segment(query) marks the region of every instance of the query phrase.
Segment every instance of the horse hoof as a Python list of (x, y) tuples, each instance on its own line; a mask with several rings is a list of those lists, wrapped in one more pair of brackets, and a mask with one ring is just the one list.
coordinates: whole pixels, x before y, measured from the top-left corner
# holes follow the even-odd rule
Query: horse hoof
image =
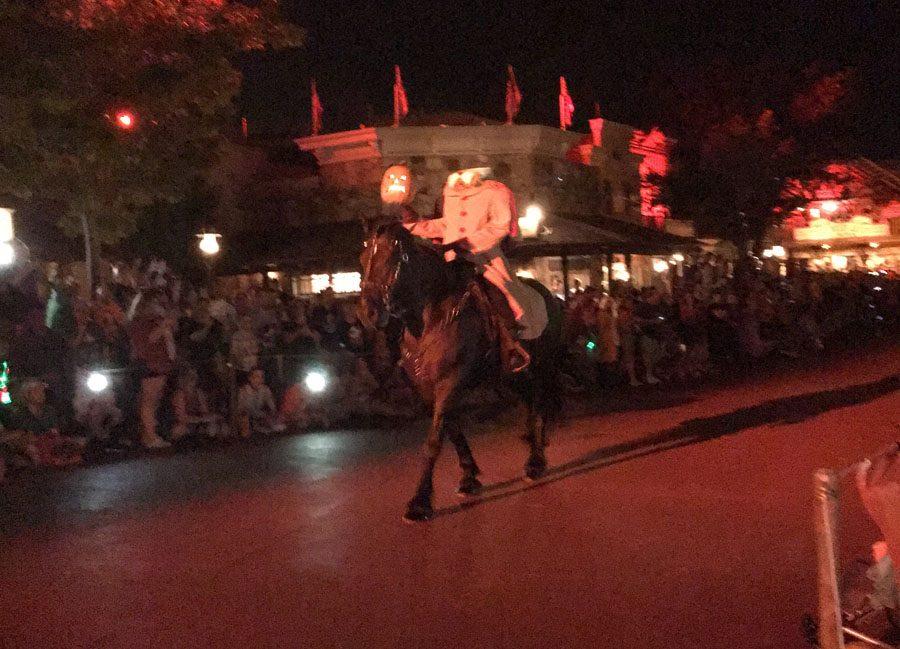
[(430, 520), (433, 516), (434, 512), (430, 504), (424, 504), (412, 502), (408, 506), (406, 512), (403, 517), (403, 520), (408, 523), (423, 522)]
[(462, 480), (456, 491), (456, 494), (461, 497), (466, 497), (475, 495), (479, 493), (483, 487), (482, 483), (475, 477)]

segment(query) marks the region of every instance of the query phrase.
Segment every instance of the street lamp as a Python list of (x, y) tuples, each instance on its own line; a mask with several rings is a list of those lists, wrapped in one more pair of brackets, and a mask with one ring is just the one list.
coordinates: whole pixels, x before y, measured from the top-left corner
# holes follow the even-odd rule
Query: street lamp
[(131, 130), (135, 128), (137, 124), (137, 116), (133, 111), (126, 109), (120, 109), (115, 114), (114, 119), (116, 126), (123, 130)]
[(219, 241), (222, 235), (215, 233), (204, 232), (196, 235), (199, 240), (198, 247), (201, 252), (208, 257), (212, 257), (218, 254), (221, 249)]
[(544, 213), (542, 208), (536, 204), (531, 204), (526, 208), (525, 213), (518, 221), (519, 228), (523, 237), (530, 238), (538, 237), (540, 226), (544, 218)]

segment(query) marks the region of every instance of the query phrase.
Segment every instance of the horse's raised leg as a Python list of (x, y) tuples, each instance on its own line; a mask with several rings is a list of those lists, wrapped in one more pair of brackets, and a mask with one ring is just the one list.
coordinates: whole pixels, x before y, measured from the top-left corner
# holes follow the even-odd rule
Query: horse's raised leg
[(442, 448), (445, 427), (443, 413), (436, 409), (428, 436), (423, 447), (423, 458), (424, 462), (423, 471), (414, 497), (409, 501), (404, 518), (409, 521), (424, 521), (430, 519), (433, 514), (432, 500), (433, 488), (433, 473), (435, 464)]
[(455, 417), (450, 421), (445, 422), (447, 434), (456, 449), (462, 474), (457, 494), (464, 496), (473, 495), (479, 492), (483, 484), (477, 479), (480, 471), (465, 437), (461, 429), (459, 419)]

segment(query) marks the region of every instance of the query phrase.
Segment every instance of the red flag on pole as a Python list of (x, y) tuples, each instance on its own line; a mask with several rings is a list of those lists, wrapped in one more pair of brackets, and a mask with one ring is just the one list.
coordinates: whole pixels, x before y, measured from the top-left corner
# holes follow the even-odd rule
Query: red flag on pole
[(572, 124), (572, 118), (575, 108), (574, 104), (568, 92), (567, 85), (564, 77), (561, 76), (559, 80), (560, 84), (559, 101), (560, 129), (564, 130)]
[(322, 129), (322, 117), (324, 110), (317, 91), (317, 87), (315, 79), (311, 79), (311, 134), (314, 136), (319, 134)]
[(401, 119), (407, 115), (409, 111), (408, 99), (403, 84), (399, 65), (395, 65), (394, 71), (395, 73), (395, 78), (393, 90), (394, 104), (394, 127), (399, 127)]
[(508, 65), (508, 77), (506, 85), (505, 109), (507, 119), (506, 124), (511, 125), (519, 111), (522, 99), (522, 95), (518, 86), (512, 65)]

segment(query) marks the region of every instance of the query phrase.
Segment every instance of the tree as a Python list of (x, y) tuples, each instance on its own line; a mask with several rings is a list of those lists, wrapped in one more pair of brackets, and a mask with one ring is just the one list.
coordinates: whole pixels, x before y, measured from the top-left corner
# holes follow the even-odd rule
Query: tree
[[(779, 120), (774, 109), (743, 104), (735, 98), (726, 79), (718, 79), (707, 100), (697, 98), (689, 104), (690, 114), (677, 138), (671, 171), (665, 179), (660, 201), (669, 207), (675, 217), (694, 221), (698, 234), (728, 239), (744, 250), (752, 241), (759, 248), (767, 231), (802, 199), (798, 194), (782, 191), (789, 179), (801, 181), (812, 176), (833, 151), (821, 137), (823, 122), (833, 115), (845, 95), (849, 72), (842, 71), (832, 75), (820, 76), (784, 101), (784, 117)], [(713, 98), (717, 95), (723, 98), (718, 105)]]
[[(35, 201), (57, 206), (60, 227), (77, 235), (85, 218), (96, 241), (109, 245), (136, 231), (140, 217), (153, 205), (178, 203), (201, 185), (234, 123), (234, 98), (239, 90), (240, 75), (231, 61), (240, 50), (297, 45), (300, 33), (279, 20), (275, 0), (261, 0), (250, 5), (220, 0), (39, 0), (27, 4), (0, 0), (0, 55), (4, 62), (0, 75), (0, 198), (18, 204)], [(116, 115), (127, 111), (132, 122), (124, 125)]]

